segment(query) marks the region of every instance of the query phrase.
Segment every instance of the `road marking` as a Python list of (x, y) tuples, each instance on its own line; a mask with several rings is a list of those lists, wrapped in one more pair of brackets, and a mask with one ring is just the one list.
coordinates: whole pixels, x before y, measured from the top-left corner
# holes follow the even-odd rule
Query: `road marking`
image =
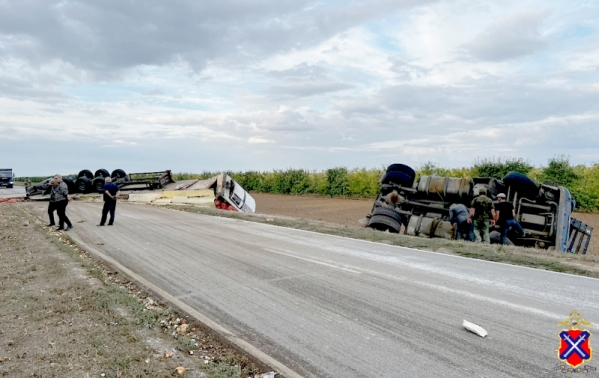
[(290, 253), (286, 253), (269, 249), (263, 249), (263, 250), (268, 252), (286, 256), (308, 262), (333, 268), (357, 274), (361, 274), (361, 272), (353, 269), (346, 268), (336, 265), (328, 263), (323, 262), (318, 260), (300, 257), (296, 255)]

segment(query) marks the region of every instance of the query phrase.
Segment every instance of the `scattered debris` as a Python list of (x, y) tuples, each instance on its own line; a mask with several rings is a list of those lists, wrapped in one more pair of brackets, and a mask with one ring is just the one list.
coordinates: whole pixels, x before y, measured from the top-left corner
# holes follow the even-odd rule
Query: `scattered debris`
[(184, 367), (180, 366), (176, 368), (176, 370), (179, 375), (183, 375), (185, 373), (186, 369)]
[(276, 378), (274, 377), (278, 374), (276, 372), (272, 371), (270, 372), (264, 373), (260, 375), (260, 378)]
[(173, 352), (171, 351), (167, 351), (166, 353), (165, 351), (164, 357), (167, 358), (172, 358), (173, 356)]
[(467, 330), (480, 336), (484, 338), (488, 334), (486, 330), (483, 328), (473, 323), (463, 320), (463, 327)]

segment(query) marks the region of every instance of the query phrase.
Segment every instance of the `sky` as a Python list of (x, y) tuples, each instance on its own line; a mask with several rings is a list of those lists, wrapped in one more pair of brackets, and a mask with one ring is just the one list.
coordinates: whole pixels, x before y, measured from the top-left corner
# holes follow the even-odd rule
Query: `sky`
[(478, 158), (518, 157), (540, 166), (556, 155), (568, 155), (574, 164), (599, 162), (599, 3), (595, 0), (447, 0), (324, 0), (165, 1), (107, 0), (0, 0), (0, 166), (13, 167), (17, 176), (66, 174), (102, 168), (139, 172), (169, 169), (180, 172), (269, 170), (291, 168), (319, 170), (340, 166), (376, 168), (396, 162), (418, 166), (430, 161), (446, 167), (469, 166)]

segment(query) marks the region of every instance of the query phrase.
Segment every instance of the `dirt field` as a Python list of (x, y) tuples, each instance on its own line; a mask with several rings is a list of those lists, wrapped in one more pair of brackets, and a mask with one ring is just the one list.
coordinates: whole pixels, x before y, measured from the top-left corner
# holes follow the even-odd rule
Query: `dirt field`
[[(360, 227), (358, 220), (364, 217), (371, 211), (373, 204), (373, 200), (355, 199), (348, 199), (302, 196), (281, 195), (254, 193), (251, 195), (256, 199), (258, 213), (269, 214), (316, 220), (352, 227)], [(577, 213), (574, 216), (594, 228), (594, 234), (591, 239), (591, 243), (589, 247), (588, 254), (599, 255), (599, 214)]]

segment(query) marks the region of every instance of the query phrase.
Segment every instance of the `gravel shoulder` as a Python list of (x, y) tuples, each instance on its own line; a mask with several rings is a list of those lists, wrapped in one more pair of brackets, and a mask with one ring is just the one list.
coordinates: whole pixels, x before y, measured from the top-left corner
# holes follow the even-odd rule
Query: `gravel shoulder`
[(220, 341), (212, 332), (146, 294), (142, 289), (73, 244), (66, 235), (47, 228), (22, 205), (0, 204), (0, 334), (0, 376), (13, 377), (114, 377), (179, 376), (176, 367), (186, 367), (185, 377), (229, 377), (252, 376), (266, 370)]

